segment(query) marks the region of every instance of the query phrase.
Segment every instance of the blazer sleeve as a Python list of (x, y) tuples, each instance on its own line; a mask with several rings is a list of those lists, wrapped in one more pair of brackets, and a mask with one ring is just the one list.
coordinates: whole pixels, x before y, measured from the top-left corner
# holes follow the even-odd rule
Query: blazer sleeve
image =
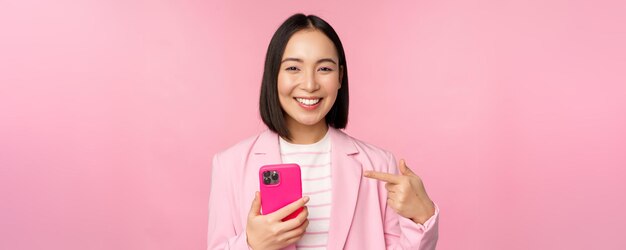
[(239, 215), (235, 213), (239, 211), (235, 205), (235, 199), (233, 189), (233, 184), (230, 180), (228, 166), (222, 166), (220, 162), (218, 154), (213, 157), (212, 166), (212, 176), (210, 184), (211, 186), (209, 197), (208, 218), (208, 250), (224, 249), (235, 250), (249, 250), (245, 230), (239, 234), (236, 233), (234, 222), (234, 217)]
[[(397, 214), (391, 207), (386, 204), (386, 198), (385, 201), (385, 208), (384, 231), (386, 246), (387, 249), (404, 249), (427, 250), (435, 250), (438, 238), (438, 226), (439, 208), (435, 204), (435, 214), (423, 224), (418, 224), (407, 218), (405, 218)], [(398, 174), (395, 158), (388, 152), (388, 172), (395, 174)]]

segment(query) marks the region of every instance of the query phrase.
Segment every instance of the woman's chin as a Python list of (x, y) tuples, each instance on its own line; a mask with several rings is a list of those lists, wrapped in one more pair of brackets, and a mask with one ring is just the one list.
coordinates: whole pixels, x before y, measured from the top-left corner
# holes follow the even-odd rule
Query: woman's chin
[(299, 125), (304, 126), (310, 127), (318, 125), (323, 120), (319, 119), (297, 119), (296, 121)]
[(317, 122), (299, 122), (299, 124), (303, 126), (312, 127), (318, 124)]

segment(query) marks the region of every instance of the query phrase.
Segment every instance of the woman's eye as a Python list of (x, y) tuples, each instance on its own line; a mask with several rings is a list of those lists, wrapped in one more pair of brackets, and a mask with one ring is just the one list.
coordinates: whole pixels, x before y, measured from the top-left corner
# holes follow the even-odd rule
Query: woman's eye
[(284, 70), (290, 71), (294, 71), (298, 70), (295, 66), (291, 66), (289, 67), (288, 67)]
[(322, 67), (318, 70), (321, 71), (331, 71), (334, 69), (326, 67)]

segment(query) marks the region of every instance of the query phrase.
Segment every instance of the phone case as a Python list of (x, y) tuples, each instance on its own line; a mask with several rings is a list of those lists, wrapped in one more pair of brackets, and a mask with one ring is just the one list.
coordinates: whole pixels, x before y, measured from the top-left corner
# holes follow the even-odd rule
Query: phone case
[[(259, 173), (259, 177), (262, 213), (263, 215), (268, 214), (273, 212), (301, 198), (302, 194), (301, 173), (299, 165), (295, 164), (277, 164), (275, 165), (266, 165), (260, 168)], [(278, 177), (279, 182), (275, 184), (265, 184), (263, 174), (266, 171), (277, 171), (279, 178)], [(288, 216), (282, 219), (284, 221), (294, 218), (304, 209), (300, 208)]]

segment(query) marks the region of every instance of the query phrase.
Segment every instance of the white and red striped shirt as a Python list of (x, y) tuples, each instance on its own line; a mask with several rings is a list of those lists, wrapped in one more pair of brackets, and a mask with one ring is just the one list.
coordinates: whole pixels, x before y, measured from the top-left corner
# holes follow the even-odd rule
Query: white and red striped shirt
[(331, 149), (331, 144), (329, 134), (328, 133), (318, 142), (311, 144), (292, 144), (280, 138), (280, 147), (282, 163), (295, 163), (301, 166), (302, 189), (303, 195), (311, 197), (307, 206), (309, 213), (308, 218), (309, 224), (304, 235), (296, 244), (297, 249), (311, 250), (326, 249), (327, 244), (331, 210)]

